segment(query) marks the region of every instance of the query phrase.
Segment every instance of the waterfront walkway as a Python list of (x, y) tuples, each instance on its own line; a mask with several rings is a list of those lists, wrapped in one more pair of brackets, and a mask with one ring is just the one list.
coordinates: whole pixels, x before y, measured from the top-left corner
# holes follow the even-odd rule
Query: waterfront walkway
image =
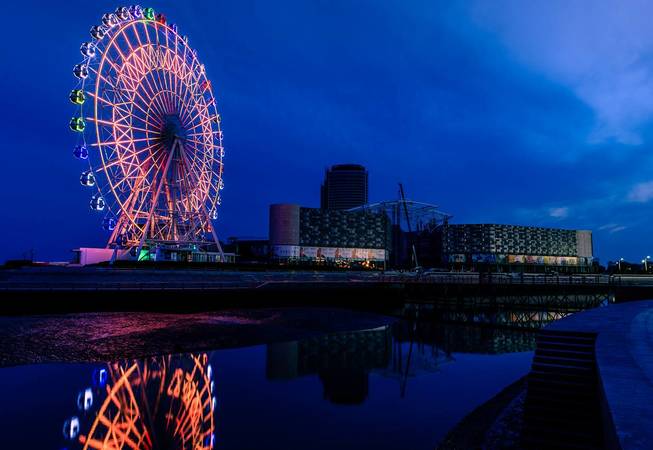
[[(554, 336), (563, 337), (567, 333), (568, 343), (564, 344), (561, 337), (556, 345), (560, 361), (569, 357), (562, 352), (579, 353), (580, 341), (582, 335), (595, 336), (594, 356), (596, 366), (598, 399), (605, 443), (606, 448), (636, 449), (648, 449), (653, 447), (653, 301), (636, 301), (580, 312), (552, 324), (545, 329), (540, 340), (543, 344), (541, 350), (539, 342), (536, 357), (540, 354), (553, 353), (551, 343)], [(566, 381), (556, 376), (556, 380), (551, 379), (549, 384)]]

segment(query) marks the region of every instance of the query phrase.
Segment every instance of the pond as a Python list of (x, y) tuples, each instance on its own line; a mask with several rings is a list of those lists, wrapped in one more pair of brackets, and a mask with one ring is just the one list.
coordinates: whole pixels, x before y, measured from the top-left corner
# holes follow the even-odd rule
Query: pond
[[(257, 343), (232, 339), (218, 349), (134, 357), (131, 350), (152, 337), (146, 354), (165, 342), (160, 329), (168, 323), (162, 317), (154, 330), (135, 330), (134, 318), (117, 315), (84, 315), (42, 318), (5, 319), (4, 328), (40, 349), (18, 348), (21, 344), (2, 339), (17, 352), (3, 346), (5, 364), (21, 364), (0, 369), (1, 420), (0, 448), (101, 448), (111, 443), (117, 448), (182, 448), (389, 449), (433, 449), (452, 427), (467, 414), (528, 372), (535, 342), (533, 329), (489, 326), (485, 324), (442, 323), (435, 319), (418, 321), (347, 312), (347, 325), (326, 333), (318, 316), (328, 313), (329, 320), (342, 313), (292, 309), (262, 315), (287, 320), (286, 328), (295, 326), (295, 337), (288, 339), (289, 333), (265, 333)], [(96, 361), (97, 355), (110, 350), (116, 342), (128, 343), (104, 362)], [(39, 341), (21, 327), (41, 336), (54, 326), (58, 343), (51, 339)], [(304, 315), (321, 330), (307, 333), (306, 324), (297, 325)], [(91, 338), (76, 335), (90, 323), (95, 325)], [(234, 312), (229, 317), (241, 326), (267, 326), (245, 322)], [(192, 317), (206, 325), (208, 318), (199, 314)], [(185, 321), (184, 331), (194, 327)], [(107, 330), (114, 330), (115, 336), (107, 336)]]

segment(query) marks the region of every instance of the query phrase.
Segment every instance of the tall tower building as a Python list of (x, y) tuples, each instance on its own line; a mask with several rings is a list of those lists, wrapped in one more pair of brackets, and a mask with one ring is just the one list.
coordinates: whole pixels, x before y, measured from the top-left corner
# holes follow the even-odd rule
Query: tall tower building
[(368, 173), (364, 166), (354, 164), (341, 164), (333, 166), (326, 170), (324, 182), (321, 187), (321, 209), (327, 209), (342, 210), (357, 207), (368, 203)]

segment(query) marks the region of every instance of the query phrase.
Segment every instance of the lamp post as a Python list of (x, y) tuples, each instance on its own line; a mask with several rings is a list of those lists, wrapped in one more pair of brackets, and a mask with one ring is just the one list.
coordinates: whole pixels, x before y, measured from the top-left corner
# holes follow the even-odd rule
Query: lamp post
[(646, 256), (646, 258), (642, 261), (644, 265), (645, 273), (649, 274), (648, 273), (648, 261), (649, 261), (651, 257), (650, 256)]
[(622, 270), (622, 263), (624, 260), (624, 258), (620, 258), (618, 262), (619, 271), (621, 274)]

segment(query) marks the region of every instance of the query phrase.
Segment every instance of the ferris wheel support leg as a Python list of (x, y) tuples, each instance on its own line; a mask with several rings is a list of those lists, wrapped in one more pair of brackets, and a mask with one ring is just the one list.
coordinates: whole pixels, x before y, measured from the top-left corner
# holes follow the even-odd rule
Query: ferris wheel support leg
[(117, 258), (119, 246), (117, 242), (117, 238), (122, 232), (125, 227), (125, 223), (124, 216), (121, 215), (116, 226), (113, 231), (108, 244), (109, 245), (113, 244), (113, 251), (112, 256), (109, 262), (112, 266)]
[(153, 198), (152, 204), (144, 227), (143, 228), (143, 233), (140, 240), (137, 250), (136, 254), (137, 262), (140, 255), (141, 251), (144, 244), (148, 229), (163, 185), (170, 167), (176, 149), (179, 144), (175, 142), (168, 156), (165, 168), (160, 178), (155, 195)]
[(204, 210), (206, 217), (207, 220), (211, 228), (211, 232), (214, 240), (216, 244), (220, 255), (221, 261), (221, 262), (225, 263), (225, 258), (224, 253), (217, 235), (215, 228), (210, 220), (208, 213)]
[[(210, 216), (205, 206), (201, 209), (209, 226), (211, 230), (212, 236), (217, 246), (218, 251), (220, 255), (221, 262), (225, 262), (225, 256), (216, 232), (212, 222), (211, 221)], [(184, 163), (187, 167), (191, 167), (190, 162), (185, 152), (184, 146), (178, 141), (176, 143), (179, 147), (180, 154)]]

